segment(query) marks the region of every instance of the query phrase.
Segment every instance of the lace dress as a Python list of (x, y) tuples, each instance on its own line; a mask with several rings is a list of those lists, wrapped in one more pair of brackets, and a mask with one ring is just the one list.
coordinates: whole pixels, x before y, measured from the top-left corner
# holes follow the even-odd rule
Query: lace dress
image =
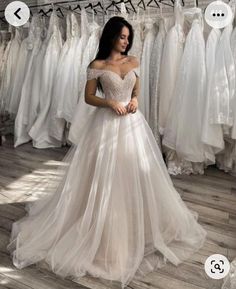
[(51, 117), (53, 117), (50, 113), (50, 109), (52, 101), (52, 97), (53, 87), (55, 77), (58, 65), (59, 58), (62, 46), (62, 40), (61, 33), (59, 29), (59, 24), (58, 19), (54, 11), (51, 16), (50, 22), (50, 26), (48, 31), (49, 39), (43, 62), (42, 75), (41, 87), (40, 106), (40, 110), (36, 120), (29, 132), (29, 134), (33, 141), (33, 146), (37, 148), (60, 147), (61, 143), (50, 135), (50, 123)]
[(140, 62), (141, 62), (141, 58), (143, 47), (142, 30), (141, 20), (140, 19), (136, 19), (134, 20), (130, 20), (131, 25), (132, 24), (134, 31), (134, 35), (133, 44), (129, 52), (130, 55), (133, 55), (137, 57)]
[(215, 163), (215, 154), (219, 152), (224, 148), (223, 130), (221, 124), (215, 124), (211, 122), (210, 113), (211, 107), (210, 109), (212, 95), (211, 94), (212, 80), (214, 77), (215, 72), (216, 50), (218, 46), (221, 35), (221, 31), (218, 29), (212, 29), (207, 39), (206, 48), (206, 60), (207, 82), (207, 91), (205, 103), (204, 117), (203, 122), (202, 139), (203, 143), (204, 143), (212, 148), (210, 152), (209, 157)]
[(147, 122), (149, 122), (150, 112), (150, 92), (151, 94), (149, 79), (150, 75), (150, 71), (151, 55), (155, 38), (157, 30), (153, 19), (151, 19), (147, 18), (144, 24), (145, 28), (144, 32), (145, 36), (144, 39), (142, 55), (141, 60), (141, 79), (140, 83), (141, 87), (141, 91), (139, 103), (140, 109), (141, 111), (144, 115)]
[(158, 119), (159, 106), (160, 88), (160, 74), (162, 54), (166, 35), (165, 21), (163, 17), (159, 22), (159, 30), (157, 35), (155, 39), (152, 51), (150, 65), (151, 66), (150, 71), (150, 118), (149, 123), (155, 138), (160, 148), (161, 148), (161, 142), (159, 130)]
[[(210, 122), (213, 124), (220, 124), (229, 126), (233, 126), (233, 111), (235, 96), (236, 75), (233, 56), (230, 41), (233, 28), (233, 24), (231, 23), (226, 27), (225, 27), (221, 35), (218, 45), (217, 44), (215, 63), (214, 76), (211, 83), (210, 100), (210, 113)], [(232, 6), (233, 0), (229, 4)], [(234, 7), (231, 8), (234, 12)]]
[(9, 95), (10, 99), (8, 109), (9, 112), (13, 114), (17, 114), (21, 96), (21, 91), (24, 80), (29, 58), (32, 51), (34, 39), (34, 31), (33, 31), (35, 27), (37, 16), (34, 15), (30, 24), (29, 32), (28, 37), (24, 39), (21, 43), (18, 56), (16, 69), (14, 82), (13, 83), (13, 87), (11, 93), (11, 95)]
[(203, 173), (204, 165), (208, 160), (207, 148), (204, 145), (201, 140), (202, 128), (202, 121), (204, 113), (204, 104), (206, 92), (206, 77), (205, 54), (205, 44), (203, 36), (202, 16), (200, 15), (195, 19), (193, 20), (192, 27), (187, 37), (184, 52), (179, 71), (173, 98), (169, 112), (164, 133), (163, 144), (167, 149), (168, 154), (167, 158), (169, 162), (170, 172), (174, 174), (181, 173)]
[[(86, 80), (87, 74), (86, 76), (86, 71), (89, 64), (95, 57), (98, 50), (99, 42), (101, 32), (101, 28), (94, 20), (89, 26), (90, 32), (90, 36), (83, 55), (83, 59), (80, 71), (80, 81), (78, 84), (78, 88), (80, 89), (79, 96), (80, 97), (85, 88)], [(74, 107), (78, 100), (78, 89), (76, 90), (77, 89), (73, 90), (77, 93), (77, 98), (74, 98), (74, 100), (71, 107)], [(70, 117), (70, 121), (71, 123), (71, 119)]]
[(174, 90), (180, 64), (183, 52), (185, 37), (183, 29), (183, 24), (184, 18), (181, 5), (179, 0), (175, 1), (174, 15), (175, 13), (175, 25), (171, 28), (167, 34), (164, 46), (161, 65), (160, 78), (160, 92), (159, 115), (159, 129), (161, 134), (164, 134), (164, 130), (166, 126), (166, 123), (170, 107), (173, 97)]
[(73, 52), (78, 41), (79, 37), (79, 26), (76, 34), (72, 32), (72, 27), (74, 27), (74, 22), (72, 25), (72, 21), (76, 21), (78, 27), (78, 23), (73, 13), (68, 13), (66, 20), (66, 40), (62, 48), (59, 59), (56, 74), (53, 85), (52, 104), (50, 110), (51, 118), (50, 116), (49, 134), (59, 142), (63, 143), (63, 134), (65, 126), (65, 117), (64, 102), (70, 98), (70, 84), (70, 80), (73, 74), (72, 72), (73, 62)]
[(19, 52), (21, 43), (22, 42), (20, 30), (21, 29), (17, 28), (15, 30), (15, 34), (13, 38), (9, 43), (9, 47), (7, 47), (7, 56), (3, 73), (3, 79), (2, 77), (0, 96), (2, 100), (2, 109), (4, 110), (8, 110), (9, 108), (10, 98), (14, 83), (16, 70), (16, 66)]
[(222, 285), (221, 289), (235, 289), (236, 287), (236, 258), (233, 258), (235, 259), (231, 262), (230, 266), (230, 270), (228, 274), (224, 279), (223, 285)]
[(14, 133), (15, 146), (18, 146), (27, 142), (31, 140), (30, 136), (28, 135), (28, 131), (32, 124), (34, 120), (30, 120), (30, 116), (34, 110), (34, 107), (32, 102), (33, 98), (32, 91), (33, 79), (34, 71), (36, 63), (35, 60), (41, 48), (42, 41), (41, 39), (42, 31), (42, 27), (40, 27), (40, 22), (36, 21), (37, 19), (36, 17), (35, 20), (31, 25), (31, 29), (30, 34), (27, 40), (27, 45), (26, 49), (27, 51), (25, 62), (24, 79), (23, 83), (19, 87), (19, 103), (17, 113), (15, 120)]
[[(57, 274), (63, 277), (68, 277), (77, 283), (84, 274), (121, 282), (122, 289), (136, 276), (142, 276), (166, 264), (167, 259), (176, 266), (203, 246), (207, 232), (198, 224), (196, 219), (198, 215), (188, 209), (175, 189), (169, 176), (161, 153), (149, 126), (140, 110), (123, 116), (117, 115), (110, 107), (96, 107), (83, 123), (73, 122), (69, 137), (74, 143), (65, 159), (66, 163), (61, 172), (62, 178), (55, 192), (42, 199), (27, 205), (28, 215), (13, 224), (11, 239), (8, 249), (12, 252), (14, 265), (18, 268), (23, 268), (38, 261), (43, 266), (47, 266)], [(126, 106), (130, 100), (133, 88), (139, 73), (139, 68), (132, 69), (122, 78), (116, 73), (109, 70), (100, 70), (88, 68), (87, 79), (99, 79), (103, 88), (105, 97), (110, 99), (114, 99)]]

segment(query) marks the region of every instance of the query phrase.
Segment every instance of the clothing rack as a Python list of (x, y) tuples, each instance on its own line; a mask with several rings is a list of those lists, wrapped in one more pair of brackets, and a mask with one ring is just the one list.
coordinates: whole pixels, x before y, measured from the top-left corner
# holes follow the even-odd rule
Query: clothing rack
[[(103, 14), (107, 14), (107, 11), (112, 11), (108, 9), (115, 9), (120, 13), (120, 9), (119, 5), (124, 2), (128, 15), (131, 11), (133, 13), (137, 13), (136, 7), (145, 10), (149, 7), (156, 9), (160, 9), (160, 5), (170, 7), (174, 7), (175, 0), (140, 0), (139, 2), (133, 3), (132, 0), (117, 0), (119, 1), (112, 0), (105, 4), (104, 0), (99, 1), (89, 0), (68, 0), (66, 1), (55, 2), (33, 5), (28, 6), (30, 10), (31, 15), (33, 15), (32, 9), (39, 8), (41, 9), (37, 12), (45, 16), (49, 16), (52, 11), (54, 6), (59, 7), (54, 11), (59, 12), (60, 17), (64, 17), (63, 9), (72, 11), (76, 13), (79, 13), (83, 7), (88, 13), (93, 13), (96, 15), (100, 13)], [(185, 5), (185, 0), (181, 0), (184, 7)], [(5, 21), (4, 17), (0, 17), (1, 21)], [(198, 0), (196, 0), (196, 6), (198, 6)], [(0, 13), (4, 13), (4, 10), (1, 10)], [(68, 7), (63, 5), (68, 4)], [(84, 6), (84, 4), (85, 3), (88, 5)], [(50, 7), (49, 9), (46, 7)], [(71, 6), (76, 5), (73, 7)]]

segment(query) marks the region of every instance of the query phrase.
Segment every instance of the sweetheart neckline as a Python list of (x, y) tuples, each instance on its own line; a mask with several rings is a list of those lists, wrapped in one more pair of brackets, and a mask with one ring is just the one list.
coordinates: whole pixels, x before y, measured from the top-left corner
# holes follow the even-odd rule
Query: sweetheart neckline
[(107, 69), (103, 69), (89, 68), (90, 69), (96, 70), (99, 71), (103, 71), (110, 72), (118, 76), (121, 80), (125, 80), (126, 77), (129, 73), (138, 68), (139, 67), (135, 67), (133, 68), (127, 72), (124, 76), (124, 78), (123, 78), (117, 73), (111, 70)]

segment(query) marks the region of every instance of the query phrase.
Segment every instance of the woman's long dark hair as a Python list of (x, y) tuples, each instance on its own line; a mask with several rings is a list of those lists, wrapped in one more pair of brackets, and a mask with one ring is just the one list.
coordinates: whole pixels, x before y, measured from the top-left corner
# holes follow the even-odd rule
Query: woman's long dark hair
[(103, 29), (99, 44), (98, 52), (95, 58), (95, 60), (97, 59), (104, 60), (108, 58), (113, 48), (115, 43), (119, 37), (121, 33), (123, 27), (127, 27), (129, 30), (129, 35), (128, 39), (129, 43), (126, 48), (125, 52), (122, 52), (123, 55), (127, 55), (129, 50), (131, 49), (133, 41), (133, 29), (130, 23), (129, 23), (122, 17), (118, 16), (114, 16), (108, 20)]
[[(133, 38), (134, 34), (133, 29), (131, 24), (126, 21), (123, 17), (118, 16), (114, 16), (108, 20), (103, 29), (102, 34), (100, 38), (98, 51), (96, 56), (94, 60), (92, 62), (95, 60), (104, 60), (108, 58), (113, 48), (115, 43), (119, 37), (121, 33), (123, 27), (127, 27), (129, 30), (129, 35), (128, 39), (129, 43), (127, 46), (125, 51), (120, 54), (125, 55), (127, 55), (129, 50), (131, 49), (133, 42)], [(100, 83), (98, 83), (98, 89), (102, 92), (102, 88)]]

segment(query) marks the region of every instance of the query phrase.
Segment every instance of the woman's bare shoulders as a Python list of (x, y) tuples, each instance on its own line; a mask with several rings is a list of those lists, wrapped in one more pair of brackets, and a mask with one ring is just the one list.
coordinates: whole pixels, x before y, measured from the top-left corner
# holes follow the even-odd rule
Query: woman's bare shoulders
[[(105, 69), (107, 66), (107, 64), (105, 60), (101, 60), (95, 59), (97, 60), (93, 60), (89, 65), (89, 68), (98, 69)], [(139, 61), (137, 57), (135, 56), (127, 56), (128, 60), (127, 58), (127, 65), (128, 63), (131, 67), (131, 68), (139, 66)]]
[(104, 64), (104, 60), (94, 60), (89, 64), (89, 68), (98, 69), (102, 69)]

